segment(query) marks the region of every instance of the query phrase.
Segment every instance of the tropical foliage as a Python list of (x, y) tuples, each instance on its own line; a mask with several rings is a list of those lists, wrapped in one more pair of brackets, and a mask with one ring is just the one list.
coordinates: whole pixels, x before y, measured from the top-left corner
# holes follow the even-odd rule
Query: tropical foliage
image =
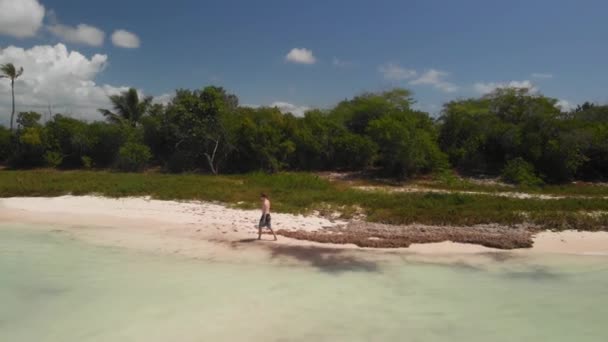
[(134, 88), (110, 97), (113, 109), (100, 109), (106, 121), (88, 122), (57, 114), (45, 123), (40, 122), (40, 114), (32, 112), (18, 113), (16, 131), (0, 127), (0, 160), (13, 167), (102, 168), (115, 168), (127, 171), (141, 171), (148, 167), (157, 167), (166, 172), (241, 173), (254, 171), (275, 172), (283, 170), (361, 170), (401, 179), (432, 173), (444, 173), (453, 168), (464, 174), (501, 176), (507, 182), (528, 184), (557, 183), (578, 179), (603, 181), (608, 175), (608, 106), (586, 103), (571, 111), (563, 112), (554, 99), (524, 89), (504, 88), (482, 97), (456, 100), (445, 104), (438, 118), (413, 108), (414, 98), (409, 90), (399, 89), (358, 95), (326, 110), (310, 110), (300, 117), (269, 107), (254, 108), (239, 106), (238, 98), (221, 87), (209, 86), (199, 90), (179, 89), (167, 105), (154, 104), (149, 96), (142, 98)]
[(23, 74), (24, 70), (21, 66), (18, 70), (11, 62), (6, 64), (0, 65), (0, 78), (6, 78), (10, 80), (12, 100), (12, 109), (10, 121), (10, 130), (13, 131), (13, 126), (15, 111), (15, 101), (14, 86), (15, 80)]
[(138, 125), (151, 106), (152, 97), (146, 97), (140, 100), (139, 95), (136, 89), (130, 88), (129, 90), (125, 91), (118, 95), (109, 96), (109, 99), (113, 105), (114, 112), (107, 109), (99, 109), (100, 112), (109, 122), (117, 124), (127, 124), (134, 127)]

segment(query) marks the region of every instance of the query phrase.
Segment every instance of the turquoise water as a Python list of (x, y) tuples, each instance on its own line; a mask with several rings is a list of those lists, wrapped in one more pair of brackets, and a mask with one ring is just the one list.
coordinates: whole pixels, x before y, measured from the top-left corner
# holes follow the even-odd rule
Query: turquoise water
[[(222, 263), (167, 256), (160, 256), (114, 248), (92, 246), (69, 238), (66, 234), (3, 226), (0, 230), (0, 341), (259, 341), (608, 341), (606, 314), (608, 308), (608, 259), (593, 257), (499, 258), (482, 267), (460, 262), (451, 266), (409, 261), (401, 257), (379, 262), (348, 257), (336, 251), (322, 257), (303, 249), (277, 249), (272, 257), (292, 261), (284, 265), (259, 261), (245, 263)], [(293, 266), (294, 259), (302, 266)]]

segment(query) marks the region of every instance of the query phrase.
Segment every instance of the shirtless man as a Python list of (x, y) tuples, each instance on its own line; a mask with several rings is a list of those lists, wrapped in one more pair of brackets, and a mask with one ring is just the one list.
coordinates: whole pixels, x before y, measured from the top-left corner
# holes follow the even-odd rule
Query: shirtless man
[(261, 240), (262, 230), (263, 227), (267, 227), (273, 235), (276, 242), (277, 237), (271, 227), (271, 223), (270, 208), (271, 204), (269, 199), (267, 195), (262, 193), (260, 197), (262, 204), (262, 215), (258, 227), (259, 233), (258, 240)]

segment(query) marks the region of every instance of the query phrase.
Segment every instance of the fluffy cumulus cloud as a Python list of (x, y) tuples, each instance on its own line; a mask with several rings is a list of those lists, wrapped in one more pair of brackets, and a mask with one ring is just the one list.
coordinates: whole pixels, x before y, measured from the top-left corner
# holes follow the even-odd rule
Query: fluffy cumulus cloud
[(274, 102), (269, 106), (271, 107), (275, 107), (279, 109), (282, 113), (287, 114), (285, 113), (290, 113), (296, 116), (303, 116), (305, 112), (309, 110), (311, 108), (304, 106), (298, 106), (290, 103), (284, 102), (279, 102)]
[(399, 81), (413, 78), (417, 76), (416, 70), (403, 68), (398, 64), (392, 63), (388, 63), (378, 67), (378, 70), (383, 76), (385, 80)]
[[(11, 46), (0, 50), (0, 63), (13, 63), (18, 67), (24, 67), (24, 74), (15, 82), (16, 103), (17, 111), (27, 111), (31, 110), (46, 113), (50, 105), (54, 113), (61, 113), (74, 117), (92, 120), (101, 118), (97, 108), (109, 108), (108, 96), (126, 90), (128, 87), (117, 87), (105, 84), (101, 85), (95, 82), (95, 77), (107, 66), (107, 55), (98, 54), (88, 57), (76, 51), (69, 51), (64, 44), (58, 44), (54, 46), (37, 46), (27, 49)], [(0, 114), (0, 119), (4, 122), (8, 121), (6, 113), (10, 113), (10, 84), (5, 80), (0, 80)]]
[(31, 37), (35, 35), (42, 25), (45, 14), (45, 8), (36, 0), (0, 0), (0, 34), (21, 38)]
[[(276, 101), (266, 107), (277, 108), (284, 114), (290, 113), (296, 116), (304, 116), (306, 111), (310, 110), (310, 107), (304, 106), (299, 106), (286, 102)], [(262, 106), (253, 104), (244, 104), (241, 106), (245, 107), (256, 108), (265, 107), (267, 106)]]
[(114, 45), (118, 47), (127, 48), (131, 48), (131, 49), (140, 47), (140, 41), (139, 37), (135, 34), (131, 32), (124, 30), (116, 30), (112, 35), (111, 39)]
[(567, 112), (572, 110), (576, 108), (576, 106), (567, 100), (562, 99), (558, 101), (556, 105), (558, 107), (562, 109), (560, 110)]
[(316, 63), (316, 59), (312, 51), (305, 48), (293, 48), (285, 57), (285, 61), (298, 64), (312, 64)]
[(48, 27), (49, 31), (58, 37), (67, 42), (79, 44), (84, 44), (92, 46), (102, 46), (105, 38), (105, 33), (101, 30), (95, 27), (85, 24), (80, 24), (76, 27), (72, 27), (60, 24), (55, 24)]
[(153, 103), (165, 105), (169, 104), (173, 99), (175, 95), (174, 93), (165, 93), (158, 96), (155, 96), (153, 99)]
[(490, 93), (499, 88), (526, 88), (533, 92), (538, 91), (537, 87), (529, 80), (522, 81), (498, 82), (481, 83), (481, 82), (475, 83), (473, 87), (475, 91), (481, 94), (486, 94)]
[(429, 85), (435, 87), (435, 88), (448, 93), (455, 92), (459, 89), (457, 86), (445, 80), (445, 79), (449, 74), (440, 70), (430, 69), (422, 74), (417, 78), (409, 82), (412, 85)]
[(458, 90), (457, 86), (445, 80), (449, 75), (449, 73), (434, 69), (430, 69), (421, 73), (413, 69), (407, 69), (395, 63), (387, 63), (378, 67), (378, 71), (382, 74), (385, 80), (396, 81), (400, 81), (409, 80), (409, 85), (429, 85), (439, 90), (450, 93)]

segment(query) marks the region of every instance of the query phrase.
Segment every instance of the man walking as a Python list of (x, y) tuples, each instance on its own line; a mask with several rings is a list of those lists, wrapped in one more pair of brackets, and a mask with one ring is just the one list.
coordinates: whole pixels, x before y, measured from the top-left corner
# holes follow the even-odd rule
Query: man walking
[(271, 204), (269, 199), (266, 194), (263, 193), (259, 196), (262, 203), (262, 215), (258, 227), (259, 233), (258, 240), (261, 240), (262, 228), (266, 227), (270, 230), (274, 237), (274, 241), (277, 241), (277, 237), (273, 230), (272, 231), (271, 222), (270, 210)]

